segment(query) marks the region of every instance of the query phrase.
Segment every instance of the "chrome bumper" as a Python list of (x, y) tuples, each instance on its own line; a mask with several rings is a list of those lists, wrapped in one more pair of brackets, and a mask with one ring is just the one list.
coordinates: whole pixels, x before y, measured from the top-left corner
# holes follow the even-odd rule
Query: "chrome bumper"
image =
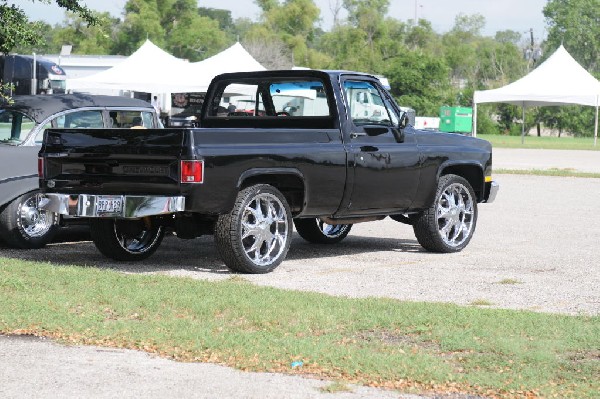
[(489, 184), (489, 191), (488, 197), (485, 202), (490, 203), (494, 201), (496, 197), (497, 193), (499, 189), (499, 183), (495, 181), (491, 181)]
[[(138, 218), (180, 212), (185, 210), (185, 197), (181, 196), (132, 196), (126, 195), (116, 196), (112, 195), (108, 196), (99, 195), (77, 194), (73, 195), (48, 193), (49, 194), (40, 194), (38, 200), (38, 207), (42, 209), (64, 215), (79, 217), (100, 217), (123, 218)], [(104, 212), (98, 210), (99, 199), (107, 197), (121, 199), (121, 207), (120, 211)]]

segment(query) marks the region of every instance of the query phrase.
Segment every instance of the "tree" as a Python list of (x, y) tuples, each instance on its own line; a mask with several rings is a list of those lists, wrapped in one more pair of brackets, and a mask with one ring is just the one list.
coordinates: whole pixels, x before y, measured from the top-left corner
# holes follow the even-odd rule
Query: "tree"
[(278, 39), (270, 40), (266, 40), (263, 38), (254, 38), (243, 42), (243, 47), (263, 66), (268, 69), (289, 69), (293, 67), (289, 53), (289, 49), (284, 42)]
[[(5, 54), (19, 46), (38, 45), (41, 41), (39, 34), (41, 23), (31, 23), (22, 9), (15, 5), (8, 5), (6, 0), (0, 0), (0, 52)], [(97, 22), (97, 18), (89, 8), (81, 5), (79, 0), (55, 0), (55, 3), (66, 10), (74, 12), (84, 19), (88, 25), (92, 25)], [(50, 4), (51, 0), (39, 0), (40, 2)]]
[(50, 51), (54, 52), (58, 52), (63, 44), (68, 44), (73, 45), (73, 54), (110, 54), (114, 42), (116, 37), (116, 31), (120, 23), (120, 20), (111, 16), (108, 12), (95, 14), (98, 22), (92, 26), (88, 26), (83, 18), (76, 14), (69, 12), (63, 24), (54, 28), (52, 34), (49, 44)]
[(219, 9), (203, 7), (199, 7), (198, 10), (199, 15), (211, 18), (212, 19), (218, 21), (220, 29), (227, 31), (233, 32), (235, 29), (234, 21), (233, 21), (230, 10)]
[(418, 51), (408, 51), (394, 61), (386, 72), (391, 86), (391, 92), (403, 106), (408, 106), (416, 110), (417, 115), (437, 115), (440, 106), (447, 102), (449, 90), (448, 68), (444, 61), (438, 57)]
[(319, 18), (320, 10), (315, 4), (313, 0), (286, 0), (281, 4), (276, 0), (255, 0), (256, 4), (262, 9), (262, 23), (253, 26), (248, 33), (247, 40), (256, 40), (259, 36), (265, 39), (270, 38), (277, 38), (285, 43), (288, 47), (293, 57), (293, 62), (305, 66), (312, 66), (311, 63), (315, 56), (314, 51), (309, 47), (314, 42), (316, 30), (315, 25)]
[[(0, 52), (5, 55), (17, 47), (34, 47), (42, 44), (44, 36), (40, 34), (45, 26), (45, 24), (39, 22), (35, 23), (31, 23), (23, 10), (15, 5), (8, 5), (6, 0), (0, 0)], [(78, 14), (90, 25), (97, 23), (96, 18), (88, 8), (79, 4), (79, 0), (54, 0), (60, 7)], [(0, 81), (0, 100), (11, 102), (11, 98), (3, 93), (10, 92), (10, 86)], [(50, 0), (40, 0), (41, 2), (50, 4)]]
[(207, 16), (201, 15), (195, 0), (128, 0), (125, 6), (125, 18), (112, 52), (123, 54), (132, 54), (147, 38), (158, 46), (178, 57), (196, 61), (206, 58), (215, 54), (226, 46), (229, 40), (226, 34), (219, 26), (219, 22)]
[[(562, 44), (577, 61), (588, 71), (600, 78), (600, 0), (549, 0), (544, 8), (543, 12), (549, 26), (547, 39), (545, 43), (546, 55), (551, 54)], [(592, 107), (572, 106), (558, 111), (552, 108), (549, 112), (540, 107), (539, 118), (545, 125), (557, 128), (560, 132), (569, 131), (576, 135), (584, 135), (591, 136), (593, 129), (594, 111)]]
[(600, 71), (600, 0), (549, 0), (543, 11), (549, 27), (547, 40), (545, 45), (546, 53), (551, 53), (562, 44), (567, 48), (570, 54), (587, 70), (598, 75)]

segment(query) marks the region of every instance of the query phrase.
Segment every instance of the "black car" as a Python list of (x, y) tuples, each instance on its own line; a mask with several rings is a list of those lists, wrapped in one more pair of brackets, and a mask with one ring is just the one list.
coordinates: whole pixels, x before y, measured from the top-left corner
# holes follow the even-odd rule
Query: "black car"
[(147, 102), (141, 100), (116, 96), (102, 96), (78, 94), (59, 95), (15, 96), (12, 104), (0, 105), (0, 240), (11, 247), (22, 248), (38, 248), (46, 244), (55, 233), (59, 220), (56, 214), (38, 210), (37, 205), (37, 195), (38, 191), (37, 156), (45, 129), (50, 128), (69, 128), (73, 129), (92, 128), (130, 128), (134, 126), (150, 128), (158, 128), (162, 127), (155, 109)]

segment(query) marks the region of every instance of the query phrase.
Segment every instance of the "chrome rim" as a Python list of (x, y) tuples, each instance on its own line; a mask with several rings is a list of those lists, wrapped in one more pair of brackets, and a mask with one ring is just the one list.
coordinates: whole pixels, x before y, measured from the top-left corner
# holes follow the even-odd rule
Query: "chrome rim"
[(282, 202), (274, 195), (268, 193), (264, 193), (256, 196), (247, 204), (243, 212), (241, 224), (242, 230), (241, 240), (244, 251), (249, 260), (259, 266), (268, 266), (277, 260), (284, 251), (288, 238), (288, 220), (286, 210)]
[(437, 206), (437, 216), (438, 230), (441, 237), (445, 244), (451, 247), (458, 247), (466, 241), (471, 234), (473, 228), (474, 214), (474, 204), (473, 199), (468, 189), (461, 184), (455, 183), (445, 188), (439, 198)]
[(349, 225), (343, 224), (339, 224), (333, 225), (325, 223), (322, 219), (317, 219), (317, 224), (319, 229), (323, 235), (329, 238), (336, 238), (344, 234), (348, 228)]
[(18, 224), (22, 232), (26, 235), (33, 238), (44, 236), (51, 228), (55, 222), (54, 213), (38, 209), (37, 205), (37, 196), (34, 195), (28, 198), (19, 205), (18, 212)]
[(129, 234), (122, 231), (117, 227), (117, 223), (114, 223), (114, 228), (115, 236), (121, 247), (126, 251), (133, 254), (143, 253), (152, 248), (156, 243), (161, 235), (163, 227), (161, 226), (156, 229), (144, 230), (141, 231), (137, 234)]

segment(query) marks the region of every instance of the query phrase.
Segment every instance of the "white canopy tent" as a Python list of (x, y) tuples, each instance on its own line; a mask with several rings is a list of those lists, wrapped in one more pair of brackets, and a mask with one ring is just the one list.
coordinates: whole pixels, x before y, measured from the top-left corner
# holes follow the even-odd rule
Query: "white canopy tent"
[(119, 64), (109, 69), (96, 74), (77, 79), (67, 80), (67, 88), (76, 91), (95, 89), (105, 89), (128, 90), (152, 93), (173, 92), (184, 89), (190, 86), (190, 82), (185, 80), (190, 63), (169, 54), (148, 40), (130, 56)]
[(259, 63), (238, 43), (218, 54), (205, 60), (193, 63), (174, 57), (161, 49), (148, 40), (129, 57), (118, 65), (105, 71), (86, 77), (67, 81), (67, 87), (76, 91), (98, 88), (105, 88), (153, 93), (172, 93), (205, 92), (214, 76), (226, 72), (266, 70), (263, 66)]
[(215, 76), (222, 73), (237, 72), (262, 71), (267, 70), (247, 52), (239, 42), (225, 50), (211, 57), (201, 61), (190, 64), (190, 70), (195, 76), (194, 84), (207, 87)]
[[(598, 133), (598, 110), (600, 106), (600, 82), (588, 72), (569, 54), (562, 44), (546, 61), (524, 77), (512, 83), (500, 88), (486, 91), (474, 91), (473, 133), (476, 137), (477, 129), (477, 103), (491, 103), (498, 102), (519, 105), (523, 107), (523, 122), (525, 119), (525, 108), (533, 106), (568, 105), (584, 105), (596, 107), (594, 138), (594, 145), (596, 145)], [(524, 137), (524, 122), (521, 136)]]

